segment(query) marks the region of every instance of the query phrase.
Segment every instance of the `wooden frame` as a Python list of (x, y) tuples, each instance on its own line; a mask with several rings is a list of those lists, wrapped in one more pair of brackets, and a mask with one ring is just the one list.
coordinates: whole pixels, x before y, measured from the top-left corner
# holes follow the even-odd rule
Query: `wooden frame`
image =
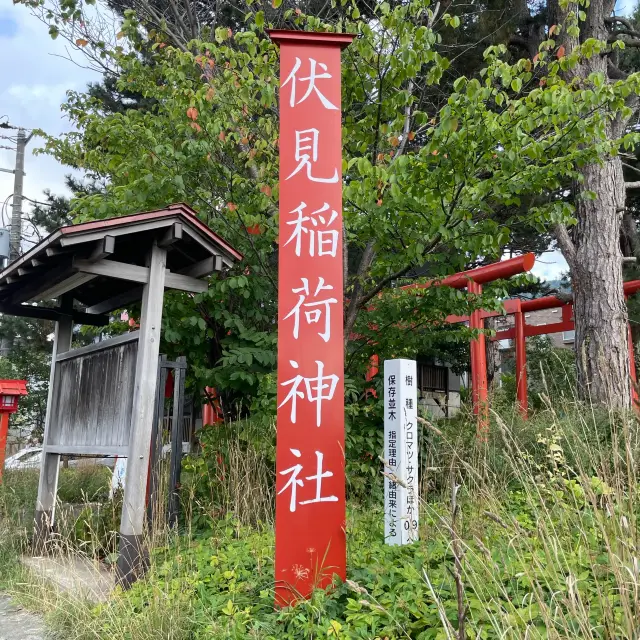
[[(232, 265), (243, 257), (204, 224), (186, 204), (175, 204), (161, 210), (78, 224), (59, 229), (0, 272), (0, 313), (54, 320), (55, 331), (41, 470), (36, 507), (34, 546), (36, 553), (44, 552), (54, 520), (60, 454), (127, 456), (128, 465), (120, 532), (120, 553), (117, 565), (118, 580), (125, 588), (145, 571), (143, 540), (146, 493), (154, 415), (164, 288), (170, 288), (195, 294), (207, 291), (208, 283), (199, 279)], [(97, 415), (106, 415), (74, 396), (83, 386), (68, 383), (82, 376), (74, 359), (86, 359), (88, 369), (103, 366), (115, 372), (116, 383), (125, 385), (132, 375), (131, 409), (123, 419), (122, 411), (111, 414), (117, 429), (112, 437), (92, 440), (83, 430), (83, 419), (95, 429)], [(71, 345), (74, 323), (105, 325), (109, 320), (106, 313), (141, 300), (140, 331), (72, 350)], [(176, 369), (176, 406), (181, 409), (186, 363), (182, 357), (165, 365)], [(112, 405), (113, 387), (96, 385), (96, 398)], [(58, 412), (64, 401), (57, 398), (67, 398), (67, 406), (79, 409), (68, 422)], [(179, 476), (179, 454), (174, 452), (171, 473), (174, 490)], [(22, 303), (58, 298), (58, 308)], [(174, 445), (180, 433), (179, 411), (172, 423), (172, 441)], [(172, 490), (170, 510), (174, 522), (177, 502)], [(147, 258), (145, 267), (138, 264), (141, 255)], [(136, 352), (127, 346), (137, 340)], [(61, 385), (56, 387), (58, 371)]]
[(70, 359), (80, 357), (87, 354), (100, 351), (122, 344), (139, 340), (140, 335), (140, 331), (133, 331), (105, 340), (82, 347), (67, 351), (56, 356), (56, 362), (59, 362)]

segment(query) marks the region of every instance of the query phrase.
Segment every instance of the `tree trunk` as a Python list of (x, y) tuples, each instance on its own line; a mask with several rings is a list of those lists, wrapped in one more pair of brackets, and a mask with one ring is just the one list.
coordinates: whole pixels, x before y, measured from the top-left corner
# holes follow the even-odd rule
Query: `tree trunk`
[[(608, 407), (626, 409), (631, 407), (627, 329), (627, 309), (623, 293), (622, 256), (620, 245), (620, 232), (625, 203), (625, 187), (621, 161), (618, 156), (610, 156), (581, 170), (584, 180), (574, 186), (577, 222), (572, 242), (566, 229), (561, 224), (557, 229), (556, 236), (571, 270), (574, 301), (575, 342), (579, 391), (582, 398)], [(607, 41), (606, 19), (613, 11), (615, 0), (593, 0), (585, 9), (585, 20), (580, 26), (580, 37), (568, 27), (575, 18), (580, 3), (548, 0), (549, 18), (551, 23), (564, 25), (556, 41), (569, 55), (583, 41), (589, 38)], [(593, 73), (607, 74), (607, 56), (594, 55), (584, 59), (564, 73), (566, 81), (581, 80)], [(619, 114), (609, 122), (607, 134), (612, 139), (619, 138), (627, 122)], [(586, 191), (595, 192), (596, 198), (592, 200), (583, 197)]]
[(612, 157), (600, 164), (588, 165), (583, 171), (584, 181), (579, 189), (594, 191), (598, 197), (594, 200), (577, 200), (577, 225), (575, 231), (573, 253), (570, 260), (574, 293), (575, 340), (579, 390), (583, 398), (612, 407), (627, 408), (631, 407), (627, 334), (627, 308), (623, 293), (622, 260), (619, 241), (625, 198), (623, 173), (619, 157)]

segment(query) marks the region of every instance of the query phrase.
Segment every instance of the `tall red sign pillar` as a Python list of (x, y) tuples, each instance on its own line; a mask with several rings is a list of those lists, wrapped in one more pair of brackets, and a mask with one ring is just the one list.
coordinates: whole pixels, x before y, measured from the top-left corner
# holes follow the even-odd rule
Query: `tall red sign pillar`
[(276, 465), (276, 537), (275, 564), (276, 602), (283, 606), (310, 595), (314, 588), (323, 588), (331, 583), (334, 574), (346, 578), (344, 419), (343, 266), (342, 243), (341, 51), (353, 40), (353, 35), (273, 30), (268, 33), (280, 47), (280, 149), (277, 438)]

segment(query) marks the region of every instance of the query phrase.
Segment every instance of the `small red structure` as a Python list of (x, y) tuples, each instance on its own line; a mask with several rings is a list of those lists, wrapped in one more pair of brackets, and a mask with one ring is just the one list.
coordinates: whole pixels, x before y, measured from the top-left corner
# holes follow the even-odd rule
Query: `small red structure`
[[(515, 343), (516, 359), (516, 377), (517, 397), (522, 415), (526, 420), (528, 408), (528, 401), (526, 371), (526, 338), (531, 336), (542, 335), (574, 330), (575, 326), (573, 316), (573, 303), (571, 299), (563, 299), (554, 295), (535, 299), (522, 301), (518, 300), (510, 300), (505, 302), (505, 313), (514, 315), (515, 323), (515, 328), (502, 331), (496, 333), (492, 340), (513, 339)], [(562, 314), (560, 322), (534, 326), (527, 325), (524, 314), (529, 312), (549, 309), (560, 308)], [(638, 408), (638, 394), (636, 388), (636, 372), (630, 324), (628, 333), (631, 391), (634, 407)], [(640, 291), (640, 280), (624, 282), (623, 287), (625, 298)], [(482, 317), (486, 318), (502, 314), (483, 312)]]
[(205, 388), (205, 402), (203, 406), (203, 426), (220, 424), (224, 422), (224, 415), (216, 389), (207, 385)]
[[(447, 317), (447, 322), (457, 322), (468, 321), (470, 328), (479, 331), (477, 338), (471, 341), (471, 367), (473, 411), (478, 418), (477, 433), (478, 437), (482, 439), (486, 438), (488, 428), (487, 375), (484, 324), (484, 318), (500, 314), (496, 313), (490, 314), (478, 309), (469, 316), (451, 316)], [(535, 263), (535, 257), (533, 253), (523, 255), (496, 263), (457, 273), (439, 280), (433, 280), (426, 283), (405, 285), (402, 290), (429, 288), (435, 286), (446, 286), (457, 289), (467, 288), (469, 294), (482, 295), (482, 285), (496, 280), (505, 279), (531, 270)]]
[[(511, 299), (504, 302), (504, 312), (495, 312), (479, 311), (480, 318), (478, 327), (473, 322), (473, 316), (448, 316), (447, 321), (452, 323), (469, 322), (472, 328), (481, 328), (486, 318), (507, 315), (514, 315), (514, 328), (497, 332), (495, 336), (491, 337), (491, 341), (507, 339), (514, 339), (515, 347), (517, 400), (521, 414), (525, 420), (528, 414), (528, 400), (526, 362), (526, 338), (538, 335), (544, 335), (575, 330), (572, 299), (553, 296), (544, 297), (528, 300)], [(560, 322), (534, 326), (526, 324), (525, 313), (560, 307), (562, 314)], [(636, 388), (636, 371), (630, 325), (629, 326), (629, 348), (631, 391), (634, 406), (638, 409), (638, 394)], [(625, 298), (640, 291), (640, 279), (623, 283), (623, 289)], [(474, 367), (478, 367), (472, 353), (472, 379), (474, 388), (479, 375), (481, 383), (483, 376), (486, 382), (486, 361), (474, 375)], [(474, 390), (474, 404), (477, 395)]]
[(9, 423), (9, 416), (17, 411), (19, 398), (21, 396), (27, 395), (26, 380), (0, 380), (0, 480), (2, 477), (6, 453), (6, 446)]

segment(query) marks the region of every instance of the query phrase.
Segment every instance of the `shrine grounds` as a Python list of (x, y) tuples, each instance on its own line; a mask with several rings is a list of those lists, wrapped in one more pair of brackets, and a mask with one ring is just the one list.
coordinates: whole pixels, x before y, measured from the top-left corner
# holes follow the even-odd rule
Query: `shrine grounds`
[[(638, 469), (640, 430), (635, 416), (615, 415), (576, 403), (569, 397), (540, 395), (540, 407), (529, 422), (522, 422), (512, 406), (495, 401), (488, 444), (477, 443), (472, 416), (421, 425), (421, 485), (420, 542), (403, 547), (388, 547), (383, 542), (382, 464), (351, 462), (348, 471), (348, 580), (326, 593), (318, 590), (312, 599), (287, 610), (273, 610), (273, 425), (249, 422), (218, 427), (204, 438), (204, 453), (184, 460), (183, 517), (178, 533), (161, 528), (152, 534), (153, 551), (149, 576), (126, 593), (116, 590), (107, 602), (96, 604), (55, 588), (27, 571), (19, 562), (20, 553), (28, 553), (28, 514), (34, 503), (37, 476), (29, 472), (8, 472), (0, 490), (0, 589), (25, 607), (42, 612), (49, 627), (62, 639), (160, 639), (250, 638), (265, 639), (358, 638), (364, 639), (553, 638), (633, 639), (640, 633), (640, 595)], [(117, 506), (106, 499), (106, 481), (102, 471), (71, 469), (61, 475), (61, 500), (83, 504), (60, 524), (58, 552), (114, 559)]]

